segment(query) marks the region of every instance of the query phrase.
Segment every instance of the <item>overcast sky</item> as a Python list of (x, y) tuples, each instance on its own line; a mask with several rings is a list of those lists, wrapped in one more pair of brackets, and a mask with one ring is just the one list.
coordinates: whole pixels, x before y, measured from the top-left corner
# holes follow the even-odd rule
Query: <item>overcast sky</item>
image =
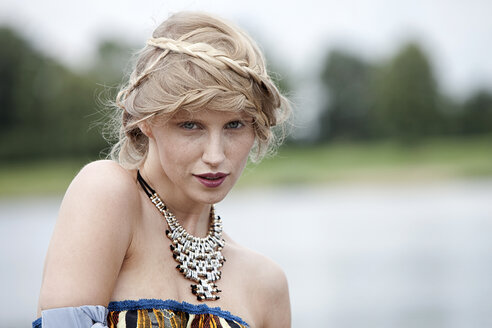
[(91, 56), (98, 39), (117, 34), (138, 44), (143, 44), (154, 28), (171, 13), (180, 10), (204, 10), (218, 14), (233, 21), (250, 31), (281, 63), (297, 73), (313, 69), (328, 47), (342, 46), (368, 58), (383, 58), (391, 55), (405, 40), (417, 38), (430, 56), (442, 86), (455, 94), (464, 93), (480, 85), (492, 86), (492, 0), (336, 0), (271, 1), (263, 0), (233, 1), (229, 0), (175, 0), (171, 1), (145, 0), (86, 0), (82, 1), (60, 0), (0, 0), (0, 22), (16, 26), (40, 48), (70, 64), (76, 64)]

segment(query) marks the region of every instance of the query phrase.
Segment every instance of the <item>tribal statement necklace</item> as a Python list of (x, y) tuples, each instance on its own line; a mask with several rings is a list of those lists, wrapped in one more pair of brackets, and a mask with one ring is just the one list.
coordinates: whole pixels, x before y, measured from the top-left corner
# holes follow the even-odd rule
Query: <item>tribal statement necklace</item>
[(137, 171), (137, 179), (141, 186), (152, 202), (165, 218), (169, 229), (165, 231), (167, 236), (172, 242), (170, 246), (173, 258), (178, 262), (177, 268), (186, 278), (195, 282), (195, 284), (191, 284), (191, 291), (196, 296), (198, 301), (211, 300), (218, 300), (220, 297), (216, 294), (221, 292), (215, 283), (221, 278), (221, 272), (219, 269), (226, 260), (222, 255), (221, 251), (225, 244), (222, 234), (222, 222), (220, 217), (216, 215), (212, 204), (210, 215), (210, 219), (211, 223), (208, 234), (205, 238), (194, 237), (185, 230), (156, 193), (141, 176), (139, 171)]

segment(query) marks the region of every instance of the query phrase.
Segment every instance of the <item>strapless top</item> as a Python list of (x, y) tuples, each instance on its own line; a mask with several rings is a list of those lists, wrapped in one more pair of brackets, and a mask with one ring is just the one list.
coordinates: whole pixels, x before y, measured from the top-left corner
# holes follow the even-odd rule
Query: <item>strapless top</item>
[[(210, 307), (205, 304), (196, 305), (185, 302), (179, 302), (172, 300), (146, 299), (139, 300), (130, 300), (114, 302), (109, 303), (107, 310), (107, 317), (100, 320), (109, 328), (186, 328), (190, 327), (203, 328), (213, 327), (222, 328), (245, 328), (250, 326), (239, 317), (233, 315), (229, 312), (223, 310), (218, 307)], [(33, 328), (42, 328), (42, 319), (38, 318), (32, 325)]]

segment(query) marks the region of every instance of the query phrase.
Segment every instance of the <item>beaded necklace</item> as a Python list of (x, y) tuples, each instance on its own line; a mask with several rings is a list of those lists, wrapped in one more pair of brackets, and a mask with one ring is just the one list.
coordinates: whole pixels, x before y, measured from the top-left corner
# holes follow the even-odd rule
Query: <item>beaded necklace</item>
[(218, 300), (220, 297), (216, 294), (221, 292), (215, 283), (221, 278), (221, 272), (219, 269), (226, 260), (222, 255), (221, 251), (225, 244), (222, 234), (222, 221), (220, 217), (216, 215), (212, 204), (210, 214), (210, 220), (211, 222), (208, 234), (205, 238), (196, 237), (188, 233), (180, 224), (174, 215), (167, 207), (158, 195), (142, 177), (137, 170), (137, 179), (141, 186), (152, 202), (164, 217), (167, 223), (168, 227), (166, 234), (172, 243), (170, 246), (173, 258), (179, 263), (176, 267), (186, 278), (195, 282), (195, 284), (191, 284), (191, 291), (196, 296), (198, 301), (211, 300)]

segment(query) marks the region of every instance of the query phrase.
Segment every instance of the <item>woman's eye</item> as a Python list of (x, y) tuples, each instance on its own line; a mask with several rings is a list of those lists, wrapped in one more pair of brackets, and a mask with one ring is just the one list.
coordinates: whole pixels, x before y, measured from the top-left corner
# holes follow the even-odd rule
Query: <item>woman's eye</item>
[(237, 129), (243, 126), (244, 124), (242, 122), (238, 121), (233, 121), (228, 123), (227, 123), (226, 127), (229, 129)]
[(197, 128), (197, 124), (193, 122), (185, 122), (180, 125), (180, 126), (185, 129), (190, 130), (196, 129)]

